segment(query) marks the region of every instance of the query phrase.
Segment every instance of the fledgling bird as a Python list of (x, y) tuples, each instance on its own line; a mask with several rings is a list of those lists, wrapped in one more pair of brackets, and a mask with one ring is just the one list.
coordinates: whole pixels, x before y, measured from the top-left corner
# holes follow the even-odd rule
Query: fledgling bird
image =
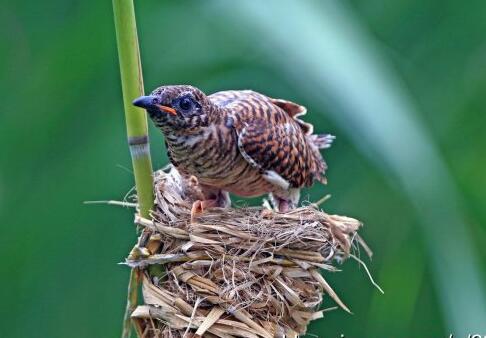
[(205, 199), (192, 208), (225, 207), (230, 205), (229, 193), (246, 197), (253, 197), (268, 193), (273, 204), (278, 211), (285, 212), (297, 206), (301, 188), (312, 185), (315, 180), (325, 183), (324, 173), (327, 167), (318, 149), (329, 148), (335, 136), (327, 134), (314, 136), (312, 125), (301, 121), (298, 117), (306, 113), (306, 108), (290, 101), (274, 99), (250, 90), (238, 90), (222, 91), (206, 96), (201, 90), (189, 85), (160, 86), (148, 96), (142, 96), (133, 101), (134, 106), (145, 108), (156, 126), (163, 132), (170, 161), (183, 175), (196, 176)]

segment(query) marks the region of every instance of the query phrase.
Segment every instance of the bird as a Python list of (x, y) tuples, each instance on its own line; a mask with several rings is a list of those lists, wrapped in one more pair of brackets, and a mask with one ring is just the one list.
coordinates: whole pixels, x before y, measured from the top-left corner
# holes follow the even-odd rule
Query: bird
[(183, 176), (196, 178), (204, 198), (195, 202), (192, 211), (196, 213), (212, 207), (229, 207), (231, 202), (229, 193), (243, 197), (255, 197), (267, 194), (275, 210), (279, 212), (286, 212), (297, 207), (300, 197), (300, 189), (311, 186), (317, 181), (326, 184), (325, 173), (327, 166), (319, 150), (329, 148), (336, 137), (329, 134), (314, 134), (312, 125), (300, 119), (306, 112), (306, 108), (293, 102), (281, 99), (275, 99), (252, 90), (233, 90), (221, 91), (208, 95), (196, 87), (189, 85), (165, 85), (157, 88), (149, 95), (136, 98), (132, 105), (144, 108), (155, 125), (164, 135), (169, 160)]

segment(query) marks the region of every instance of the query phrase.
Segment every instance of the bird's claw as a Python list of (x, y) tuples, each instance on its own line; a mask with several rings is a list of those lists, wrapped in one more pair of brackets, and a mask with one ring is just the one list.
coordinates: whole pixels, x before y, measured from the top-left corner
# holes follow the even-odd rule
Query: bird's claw
[(216, 200), (211, 199), (209, 200), (198, 200), (193, 203), (190, 216), (191, 216), (191, 223), (194, 222), (195, 218), (199, 215), (203, 213), (206, 209), (218, 206), (218, 204)]

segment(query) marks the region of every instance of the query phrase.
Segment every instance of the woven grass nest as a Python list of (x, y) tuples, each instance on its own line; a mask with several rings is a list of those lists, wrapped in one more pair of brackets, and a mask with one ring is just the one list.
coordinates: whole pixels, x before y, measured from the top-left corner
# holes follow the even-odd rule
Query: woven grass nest
[(338, 271), (333, 264), (343, 262), (360, 243), (368, 251), (367, 247), (357, 234), (361, 224), (358, 220), (347, 217), (327, 214), (311, 204), (284, 214), (262, 207), (208, 209), (191, 220), (191, 206), (194, 201), (202, 198), (193, 179), (184, 179), (173, 169), (155, 172), (156, 205), (152, 221), (135, 216), (135, 223), (144, 228), (141, 238), (126, 260), (126, 264), (139, 270), (142, 281), (143, 305), (139, 305), (132, 315), (139, 337), (246, 337), (251, 338), (296, 337), (305, 333), (309, 321), (323, 317), (325, 310), (321, 310), (323, 296), (327, 295), (345, 311), (350, 312), (321, 274), (319, 270)]

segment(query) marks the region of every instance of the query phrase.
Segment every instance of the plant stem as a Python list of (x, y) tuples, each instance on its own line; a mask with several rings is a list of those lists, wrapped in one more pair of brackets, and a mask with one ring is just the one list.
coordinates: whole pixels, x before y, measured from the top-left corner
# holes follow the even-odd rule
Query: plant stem
[[(131, 155), (140, 215), (148, 218), (153, 205), (153, 184), (152, 167), (148, 139), (147, 117), (145, 111), (132, 105), (132, 100), (144, 94), (142, 73), (133, 0), (113, 0), (113, 4), (118, 51), (126, 122), (128, 141)], [(127, 301), (127, 305), (124, 318), (122, 338), (130, 338), (131, 328), (130, 316), (137, 304), (138, 283), (137, 272), (133, 270), (131, 271)]]

